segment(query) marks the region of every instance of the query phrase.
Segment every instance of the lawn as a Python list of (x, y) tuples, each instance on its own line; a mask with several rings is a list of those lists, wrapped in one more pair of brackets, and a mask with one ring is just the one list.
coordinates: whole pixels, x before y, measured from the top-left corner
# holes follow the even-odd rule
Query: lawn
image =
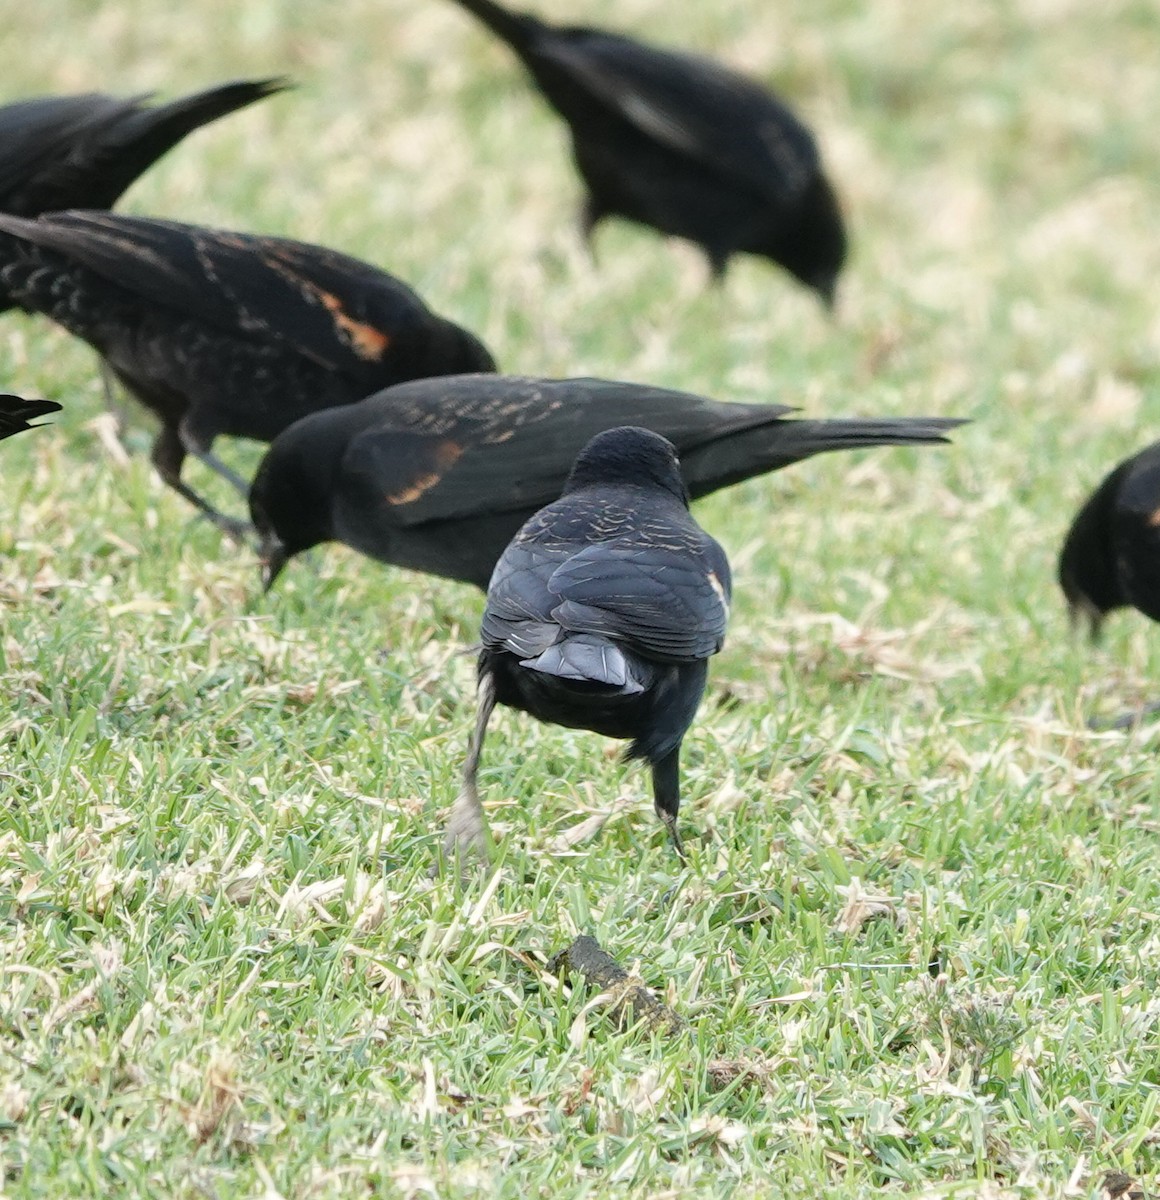
[[(1075, 507), (1114, 462), (1156, 436), (1160, 383), (1160, 175), (1159, 10), (1145, 0), (940, 2), (543, 0), (537, 11), (709, 52), (778, 86), (815, 128), (847, 213), (854, 246), (835, 319), (769, 263), (739, 260), (717, 290), (692, 248), (610, 222), (590, 258), (575, 232), (579, 193), (562, 132), (509, 54), (448, 0), (190, 0), (176, 7), (145, 0), (6, 0), (0, 30), (5, 96), (89, 90), (183, 92), (229, 76), (293, 75), (300, 87), (196, 135), (132, 188), (123, 210), (321, 241), (385, 266), (487, 341), (508, 372), (621, 376), (731, 399), (796, 403), (813, 416), (921, 414), (971, 417), (951, 446), (827, 456), (709, 498), (696, 511), (735, 564), (734, 620), (684, 755), (683, 869), (651, 811), (647, 772), (620, 764), (615, 744), (504, 713), (493, 721), (481, 775), (498, 861), (464, 881), (427, 877), (474, 717), (472, 645), (483, 601), (471, 588), (384, 567), (334, 546), (296, 562), (264, 597), (253, 553), (226, 542), (151, 473), (148, 422), (132, 405), (120, 440), (109, 428), (92, 353), (39, 321), (0, 318), (0, 386), (61, 401), (54, 425), (0, 447), (0, 748), (0, 1196), (163, 1198), (861, 1196), (1101, 1197), (1110, 1171), (1151, 1183), (1160, 1166), (1160, 804), (1156, 724), (1124, 733), (1087, 728), (1160, 691), (1160, 635), (1136, 614), (1115, 617), (1098, 649), (1070, 630), (1053, 571)], [(608, 996), (544, 969), (579, 933), (591, 934), (678, 1014), (679, 1030), (619, 1020)], [(222, 442), (223, 457), (248, 471), (261, 447)], [(238, 508), (195, 463), (191, 481)]]

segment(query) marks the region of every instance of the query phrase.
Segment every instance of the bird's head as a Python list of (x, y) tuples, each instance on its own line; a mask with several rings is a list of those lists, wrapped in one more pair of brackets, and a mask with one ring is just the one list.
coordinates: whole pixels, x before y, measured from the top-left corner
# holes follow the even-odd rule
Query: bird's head
[(645, 428), (634, 426), (621, 426), (599, 433), (589, 441), (576, 458), (564, 489), (564, 495), (586, 486), (624, 484), (653, 487), (669, 492), (687, 507), (689, 503), (689, 493), (682, 476), (676, 450), (666, 438)]
[(1130, 603), (1123, 589), (1115, 552), (1114, 529), (1116, 498), (1124, 473), (1122, 464), (1104, 480), (1079, 511), (1064, 541), (1058, 564), (1058, 580), (1068, 606), (1070, 620), (1073, 627), (1086, 623), (1093, 643), (1098, 641), (1106, 614)]
[(847, 240), (844, 223), (836, 196), (824, 174), (819, 170), (811, 184), (801, 196), (795, 208), (793, 219), (779, 223), (773, 240), (763, 251), (818, 295), (827, 309), (832, 312), (836, 302), (837, 283), (847, 255)]
[(268, 591), (291, 558), (333, 537), (331, 487), (348, 436), (341, 426), (346, 409), (331, 409), (310, 415), (290, 426), (274, 440), (258, 468), (250, 488), (249, 505), (252, 520), (258, 535), (263, 588)]

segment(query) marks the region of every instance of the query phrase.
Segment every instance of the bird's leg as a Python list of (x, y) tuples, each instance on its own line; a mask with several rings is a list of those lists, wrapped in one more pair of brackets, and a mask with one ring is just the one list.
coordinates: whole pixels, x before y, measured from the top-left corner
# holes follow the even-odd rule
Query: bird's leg
[(227, 516), (216, 509), (181, 479), (181, 470), (186, 454), (186, 448), (177, 429), (168, 425), (164, 425), (154, 443), (151, 454), (151, 461), (165, 483), (199, 509), (207, 518), (227, 535), (240, 543), (244, 543), (250, 528), (248, 523)]
[(730, 256), (729, 251), (706, 246), (705, 251), (708, 262), (710, 275), (709, 284), (711, 288), (719, 288), (723, 286)]
[(197, 458), (227, 481), (237, 490), (244, 500), (248, 500), (250, 484), (212, 453), (213, 434), (204, 435), (188, 418), (182, 421), (179, 430), (181, 441), (185, 452)]
[(666, 827), (680, 860), (684, 864), (687, 860), (677, 826), (680, 801), (679, 780), (679, 761), (680, 745), (667, 755), (651, 764), (654, 795), (654, 805), (657, 815)]
[(112, 368), (104, 358), (98, 358), (98, 365), (102, 388), (103, 397), (106, 410), (113, 416), (117, 433), (122, 433), (126, 425), (125, 411), (118, 398), (116, 377)]
[(443, 847), (445, 856), (449, 859), (473, 849), (487, 857), (488, 829), (477, 786), (477, 774), (487, 725), (495, 704), (495, 680), (491, 671), (486, 671), (480, 678), (477, 690), (477, 712), (475, 726), (469, 746), (460, 790), (449, 816)]
[(579, 220), (581, 235), (594, 266), (598, 265), (598, 260), (595, 248), (594, 235), (596, 227), (607, 213), (596, 197), (589, 192), (585, 197), (581, 207)]

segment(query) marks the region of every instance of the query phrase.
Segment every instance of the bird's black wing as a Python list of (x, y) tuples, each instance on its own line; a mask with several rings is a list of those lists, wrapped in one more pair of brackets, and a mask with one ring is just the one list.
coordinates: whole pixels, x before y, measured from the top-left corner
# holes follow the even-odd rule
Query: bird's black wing
[(376, 419), (352, 439), (343, 461), (343, 484), (390, 500), (392, 521), (403, 525), (538, 508), (557, 499), (577, 454), (596, 433), (624, 424), (642, 425), (668, 437), (681, 452), (735, 431), (775, 424), (790, 409), (785, 406), (723, 403), (667, 389), (596, 379), (549, 380), (523, 377), (480, 375), (421, 380), (392, 387), (361, 404)]
[(538, 40), (535, 52), (570, 74), (599, 99), (646, 135), (755, 189), (777, 203), (790, 203), (809, 185), (820, 165), (813, 136), (791, 111), (765, 88), (702, 57), (659, 50), (629, 39), (598, 31), (576, 29)]
[(561, 629), (551, 614), (558, 601), (547, 585), (554, 570), (569, 556), (570, 548), (558, 546), (550, 547), (517, 537), (505, 550), (493, 572), (481, 625), (481, 642), (485, 648), (502, 650), (522, 658), (533, 658), (560, 639)]
[(568, 632), (600, 634), (621, 643), (645, 657), (664, 661), (689, 662), (707, 658), (722, 647), (729, 613), (731, 579), (727, 560), (719, 545), (704, 533), (666, 528), (658, 522), (654, 537), (588, 545), (568, 558), (551, 574), (546, 587), (558, 600), (551, 617)]
[(56, 214), (34, 221), (0, 215), (0, 229), (66, 256), (143, 299), (231, 332), (282, 342), (308, 358), (333, 369), (347, 369), (360, 362), (373, 366), (389, 353), (392, 342), (414, 322), (428, 318), (428, 311), (412, 289), (371, 265), (330, 250), (287, 240), (206, 229), (174, 222), (127, 217), (105, 212), (76, 211)]

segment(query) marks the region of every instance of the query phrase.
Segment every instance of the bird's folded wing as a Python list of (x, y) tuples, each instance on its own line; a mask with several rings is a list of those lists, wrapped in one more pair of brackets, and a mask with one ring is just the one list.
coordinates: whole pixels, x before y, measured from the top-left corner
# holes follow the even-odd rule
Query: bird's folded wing
[(705, 536), (705, 553), (691, 554), (685, 549), (660, 546), (591, 544), (568, 558), (548, 579), (547, 589), (559, 599), (551, 615), (564, 630), (600, 634), (617, 640), (647, 657), (682, 663), (706, 658), (722, 648), (729, 613), (730, 579), (726, 558), (715, 542)]
[(326, 367), (347, 367), (352, 357), (373, 363), (385, 354), (403, 322), (426, 311), (410, 288), (374, 267), (336, 252), (279, 239), (250, 236), (169, 222), (76, 210), (33, 221), (0, 215), (0, 229), (43, 247), (57, 251), (143, 299), (232, 333), (279, 340)]
[(578, 452), (595, 434), (625, 423), (639, 424), (665, 435), (683, 450), (722, 439), (731, 432), (777, 424), (780, 416), (795, 410), (783, 405), (728, 404), (665, 389), (595, 379), (551, 380), (498, 376), (471, 376), (422, 380), (391, 387), (363, 404), (375, 406), (376, 420), (352, 439), (343, 459), (343, 474), (368, 493), (390, 500), (392, 523), (410, 527), (430, 522), (539, 508), (557, 499)]
[(556, 599), (547, 587), (554, 566), (568, 553), (538, 545), (513, 542), (505, 551), (496, 567), (488, 590), (487, 601), (481, 625), (481, 641), (486, 648), (501, 649), (524, 658), (532, 658), (542, 653), (562, 636), (560, 626), (551, 618)]
[(818, 155), (812, 136), (796, 117), (766, 90), (702, 58), (654, 50), (631, 41), (606, 34), (588, 33), (571, 39), (557, 38), (536, 49), (538, 53), (567, 69), (593, 93), (640, 130), (664, 144), (755, 188), (777, 202), (790, 203), (806, 188), (818, 169)]

